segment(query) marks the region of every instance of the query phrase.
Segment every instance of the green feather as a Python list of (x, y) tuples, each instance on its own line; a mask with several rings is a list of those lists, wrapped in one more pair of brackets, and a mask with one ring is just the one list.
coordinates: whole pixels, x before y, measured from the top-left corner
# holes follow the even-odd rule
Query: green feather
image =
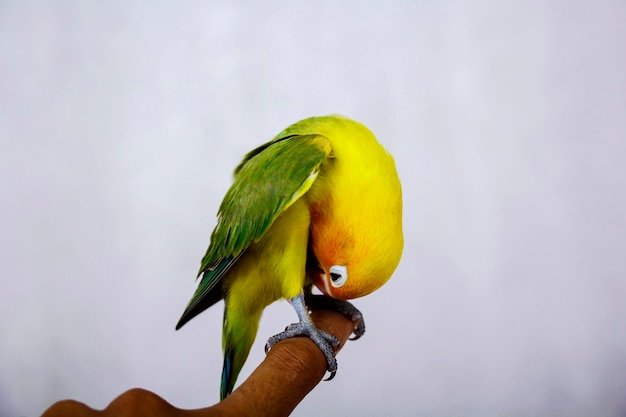
[(325, 137), (318, 135), (298, 135), (288, 134), (282, 135), (248, 153), (235, 171), (234, 182), (224, 197), (218, 213), (218, 222), (211, 236), (211, 244), (202, 260), (198, 276), (203, 275), (200, 283), (177, 326), (179, 328), (192, 318), (222, 298), (221, 289), (218, 284), (232, 266), (251, 244), (259, 241), (279, 215), (310, 188), (316, 177), (322, 163), (330, 155), (330, 145)]

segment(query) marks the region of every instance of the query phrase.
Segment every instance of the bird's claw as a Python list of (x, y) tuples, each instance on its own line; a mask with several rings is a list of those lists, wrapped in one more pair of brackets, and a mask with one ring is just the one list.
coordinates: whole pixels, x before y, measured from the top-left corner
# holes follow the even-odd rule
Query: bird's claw
[(329, 333), (319, 329), (312, 324), (301, 322), (291, 324), (282, 332), (269, 338), (265, 346), (266, 353), (275, 345), (279, 342), (289, 338), (304, 336), (309, 337), (318, 347), (326, 359), (327, 369), (331, 374), (326, 380), (330, 380), (334, 378), (337, 370), (337, 363), (334, 352), (334, 348), (338, 347), (340, 343), (339, 339), (333, 335)]
[(353, 336), (348, 339), (351, 340), (357, 340), (361, 337), (362, 337), (365, 332), (365, 325), (362, 316), (359, 316), (361, 317), (355, 319), (353, 316), (352, 319), (353, 321), (357, 321), (357, 323), (353, 331)]
[(356, 340), (363, 336), (365, 332), (365, 325), (362, 313), (354, 305), (349, 302), (344, 300), (334, 299), (323, 295), (307, 294), (305, 300), (308, 307), (313, 310), (320, 309), (327, 309), (341, 313), (350, 318), (353, 322), (357, 322), (353, 331), (353, 336), (348, 339), (350, 340)]

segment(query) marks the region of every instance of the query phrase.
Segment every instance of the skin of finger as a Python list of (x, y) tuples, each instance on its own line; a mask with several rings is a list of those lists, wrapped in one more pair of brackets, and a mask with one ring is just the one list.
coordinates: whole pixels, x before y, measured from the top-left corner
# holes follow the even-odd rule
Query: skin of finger
[[(259, 367), (231, 395), (221, 402), (211, 407), (193, 410), (183, 410), (174, 407), (162, 398), (152, 392), (138, 388), (132, 389), (120, 395), (102, 411), (95, 410), (77, 401), (66, 400), (55, 403), (43, 413), (42, 417), (76, 416), (74, 417), (143, 416), (166, 417), (257, 416), (288, 416), (298, 404), (320, 381), (326, 373), (326, 362), (318, 347), (309, 338), (301, 337), (284, 340), (274, 346)], [(323, 310), (312, 313), (312, 318), (317, 327), (338, 337), (341, 342), (337, 352), (343, 346), (354, 328), (354, 323), (340, 313)]]
[[(225, 413), (220, 415), (288, 416), (302, 399), (317, 385), (326, 373), (326, 362), (318, 347), (309, 339), (304, 337), (286, 339), (272, 348), (261, 365), (255, 370), (245, 382), (228, 397), (214, 407)], [(354, 328), (354, 323), (342, 314), (325, 310), (321, 310), (311, 314), (317, 327), (334, 335), (340, 339), (340, 346), (337, 350), (343, 346)]]
[(54, 404), (42, 414), (42, 417), (56, 417), (65, 416), (88, 417), (137, 417), (160, 416), (162, 417), (177, 416), (179, 410), (174, 407), (162, 398), (152, 392), (139, 388), (134, 388), (125, 392), (116, 398), (103, 410), (95, 410), (82, 403), (72, 400), (66, 400), (60, 401)]
[(74, 400), (63, 400), (53, 404), (43, 413), (41, 417), (73, 416), (92, 417), (101, 415), (101, 412), (92, 409), (84, 404)]

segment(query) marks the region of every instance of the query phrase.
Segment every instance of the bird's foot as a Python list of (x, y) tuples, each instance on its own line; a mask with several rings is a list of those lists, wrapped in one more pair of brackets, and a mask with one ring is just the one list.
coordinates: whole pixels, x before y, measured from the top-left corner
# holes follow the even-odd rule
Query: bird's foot
[(349, 339), (352, 340), (358, 340), (365, 332), (365, 325), (362, 313), (351, 303), (347, 301), (332, 298), (324, 295), (306, 294), (305, 297), (306, 306), (313, 311), (321, 309), (324, 309), (338, 312), (350, 318), (354, 322), (356, 323), (353, 333), (354, 336)]
[(289, 338), (303, 336), (309, 337), (318, 347), (326, 359), (327, 369), (331, 374), (326, 380), (330, 380), (334, 378), (337, 370), (337, 363), (333, 348), (338, 347), (340, 343), (339, 339), (333, 335), (319, 329), (311, 322), (302, 321), (290, 325), (282, 332), (269, 338), (264, 349), (266, 353), (277, 343)]

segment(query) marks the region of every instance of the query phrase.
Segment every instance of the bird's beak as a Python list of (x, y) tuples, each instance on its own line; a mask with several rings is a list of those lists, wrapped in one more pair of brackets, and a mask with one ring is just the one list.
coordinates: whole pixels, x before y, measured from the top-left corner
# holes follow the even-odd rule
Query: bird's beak
[(311, 278), (315, 286), (325, 295), (330, 296), (329, 292), (327, 276), (325, 271), (320, 271), (317, 273), (313, 274), (312, 278)]

